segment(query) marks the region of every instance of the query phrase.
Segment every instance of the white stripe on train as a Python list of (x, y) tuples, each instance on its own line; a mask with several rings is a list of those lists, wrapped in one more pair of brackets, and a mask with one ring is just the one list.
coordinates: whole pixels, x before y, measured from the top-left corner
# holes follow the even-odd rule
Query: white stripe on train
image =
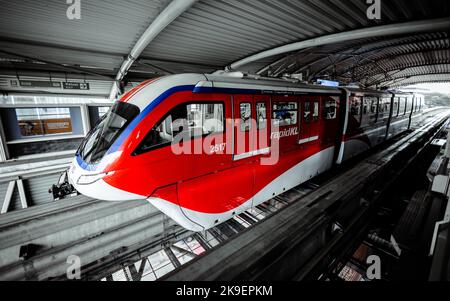
[(148, 201), (158, 209), (174, 220), (183, 227), (192, 231), (202, 231), (210, 228), (237, 215), (274, 197), (307, 181), (313, 177), (328, 170), (332, 167), (335, 146), (333, 146), (315, 154), (299, 163), (281, 175), (266, 186), (262, 190), (255, 194), (253, 198), (247, 201), (238, 207), (223, 213), (212, 214), (199, 212), (184, 208), (172, 203), (159, 198), (149, 198)]

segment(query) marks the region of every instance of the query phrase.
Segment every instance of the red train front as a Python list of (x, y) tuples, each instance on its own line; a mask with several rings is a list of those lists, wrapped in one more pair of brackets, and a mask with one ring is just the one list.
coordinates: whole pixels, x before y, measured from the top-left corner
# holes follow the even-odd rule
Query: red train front
[(337, 159), (343, 160), (345, 152), (343, 139), (350, 114), (342, 114), (348, 110), (349, 94), (334, 88), (310, 86), (284, 81), (273, 81), (193, 74), (185, 74), (165, 77), (143, 83), (122, 97), (100, 121), (84, 140), (68, 173), (70, 182), (81, 193), (94, 198), (111, 201), (127, 201), (145, 199), (185, 228), (196, 231), (208, 229), (301, 183), (330, 168)]

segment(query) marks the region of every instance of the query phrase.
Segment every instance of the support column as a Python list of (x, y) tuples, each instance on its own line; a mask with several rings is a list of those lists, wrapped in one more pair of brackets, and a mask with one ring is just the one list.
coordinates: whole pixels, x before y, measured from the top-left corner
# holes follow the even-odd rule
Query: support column
[(9, 207), (13, 194), (16, 182), (17, 181), (10, 181), (8, 186), (4, 200), (1, 211), (0, 212), (2, 214), (7, 213)]

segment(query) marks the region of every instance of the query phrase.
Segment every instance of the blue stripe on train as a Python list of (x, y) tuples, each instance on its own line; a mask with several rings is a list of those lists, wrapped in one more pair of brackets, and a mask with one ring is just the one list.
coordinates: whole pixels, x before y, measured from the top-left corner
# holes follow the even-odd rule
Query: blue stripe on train
[[(142, 120), (157, 106), (165, 99), (171, 95), (178, 92), (187, 91), (192, 91), (195, 93), (217, 93), (240, 94), (280, 94), (293, 93), (286, 91), (287, 92), (261, 90), (247, 89), (225, 88), (203, 87), (197, 87), (193, 85), (185, 85), (171, 88), (160, 95), (145, 108), (130, 124), (121, 134), (116, 141), (115, 141), (106, 154), (107, 155), (116, 152), (131, 133)], [(77, 161), (80, 167), (88, 171), (95, 171), (99, 164), (89, 164), (83, 161), (80, 155), (77, 156)]]

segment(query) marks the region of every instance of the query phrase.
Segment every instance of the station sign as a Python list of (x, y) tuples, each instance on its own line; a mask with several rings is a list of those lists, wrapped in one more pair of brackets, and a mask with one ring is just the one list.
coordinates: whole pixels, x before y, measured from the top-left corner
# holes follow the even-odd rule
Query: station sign
[(61, 88), (61, 82), (45, 81), (25, 80), (20, 80), (20, 85), (21, 87), (34, 88)]
[(55, 88), (67, 90), (90, 90), (90, 86), (89, 83), (81, 82), (71, 82), (49, 81), (27, 80), (21, 80), (19, 81), (15, 80), (11, 80), (10, 83), (12, 87), (18, 87), (19, 84), (21, 86), (19, 87), (28, 88)]
[(72, 90), (90, 90), (90, 88), (89, 83), (79, 82), (63, 82), (63, 89)]

